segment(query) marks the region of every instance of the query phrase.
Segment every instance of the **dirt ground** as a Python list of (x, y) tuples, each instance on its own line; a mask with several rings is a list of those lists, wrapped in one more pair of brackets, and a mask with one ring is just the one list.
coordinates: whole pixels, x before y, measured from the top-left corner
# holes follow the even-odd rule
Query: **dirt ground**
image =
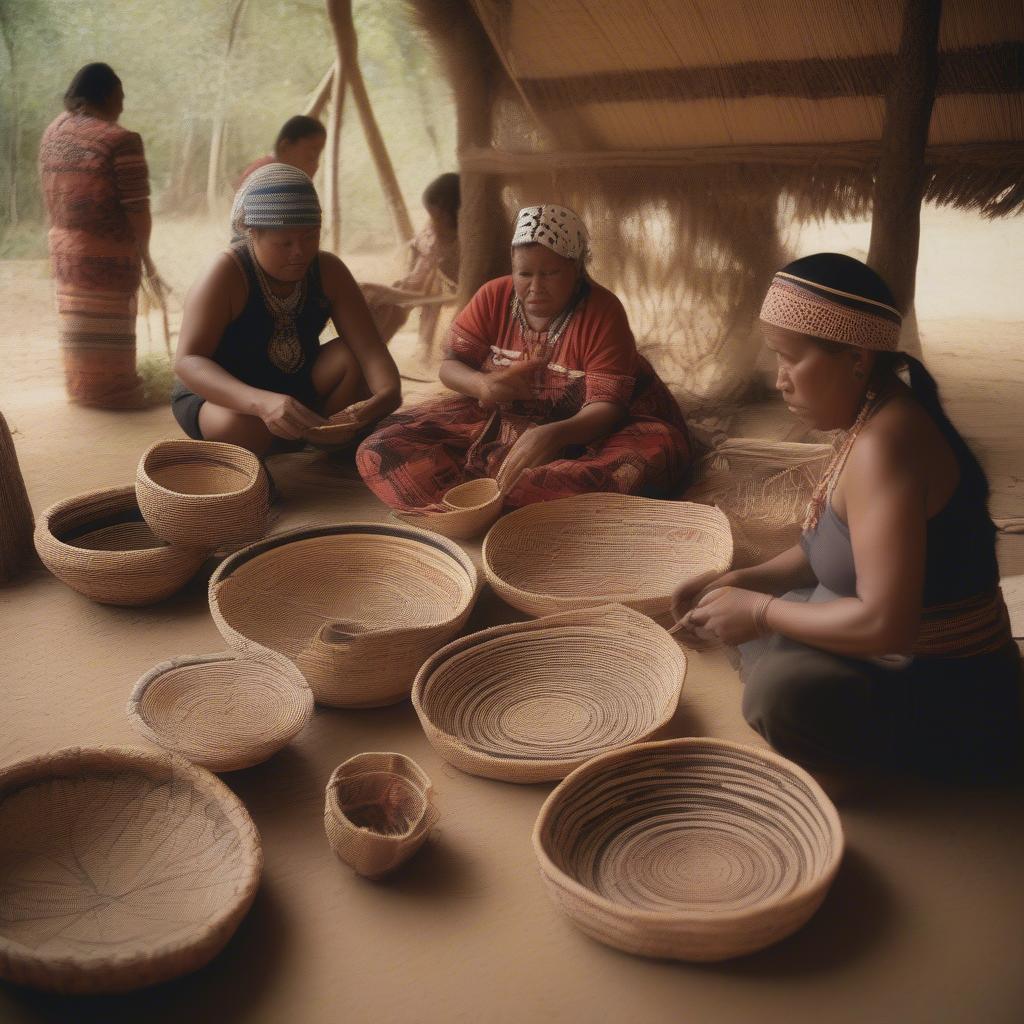
[[(686, 1021), (957, 1022), (1016, 1023), (1024, 1010), (1024, 888), (1019, 883), (1024, 837), (1024, 793), (1016, 789), (950, 789), (897, 779), (840, 803), (848, 853), (825, 905), (804, 929), (776, 947), (732, 963), (704, 967), (649, 961), (616, 953), (586, 938), (556, 911), (543, 891), (530, 844), (531, 827), (550, 786), (513, 786), (463, 775), (438, 760), (408, 704), (360, 713), (319, 708), (311, 724), (289, 747), (261, 766), (223, 777), (248, 806), (262, 837), (267, 867), (255, 905), (224, 952), (201, 972), (146, 992), (117, 998), (66, 1000), (0, 984), (0, 1021), (334, 1021)], [(128, 725), (124, 707), (134, 682), (157, 661), (223, 648), (208, 611), (205, 585), (211, 566), (174, 598), (147, 610), (96, 606), (38, 568), (0, 591), (1, 764), (68, 745), (145, 744)], [(992, 514), (1005, 519), (1024, 517), (1024, 463), (1019, 428), (1024, 362), (1020, 348), (1024, 306), (1024, 222), (985, 223), (968, 215), (928, 211), (924, 223), (918, 310), (926, 358), (939, 380), (951, 415), (978, 450), (993, 479)], [(12, 428), (28, 492), (36, 512), (71, 493), (133, 480), (138, 457), (153, 440), (178, 434), (168, 408), (117, 414), (71, 407), (64, 400), (49, 280), (44, 263), (0, 263), (0, 408)], [(433, 779), (443, 817), (425, 849), (389, 883), (367, 883), (337, 861), (326, 844), (322, 824), (323, 788), (335, 765), (360, 750), (400, 750), (415, 758)], [(319, 522), (388, 519), (387, 510), (364, 488), (351, 465), (308, 452), (271, 461), (284, 500), (273, 532)], [(739, 715), (740, 683), (721, 653), (692, 654), (680, 709), (666, 735), (704, 734), (758, 743)], [(195, 268), (219, 245), (219, 232), (182, 223), (156, 227), (155, 259), (180, 295)], [(867, 248), (864, 224), (804, 231), (802, 250)], [(787, 425), (775, 406), (748, 411), (739, 425), (748, 433), (780, 437)], [(485, 588), (470, 625), (475, 628), (519, 617)], [(1003, 575), (1024, 574), (1024, 534), (1001, 537)], [(396, 342), (401, 364), (412, 377), (429, 375), (409, 330)], [(356, 256), (350, 261), (358, 276), (391, 279), (392, 257)], [(140, 352), (152, 347), (140, 327)]]

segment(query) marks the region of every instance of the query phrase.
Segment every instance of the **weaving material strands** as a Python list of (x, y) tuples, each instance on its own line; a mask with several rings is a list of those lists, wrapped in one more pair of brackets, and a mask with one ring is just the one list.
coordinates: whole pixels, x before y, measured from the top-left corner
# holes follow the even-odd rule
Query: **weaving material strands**
[(202, 967), (219, 953), (251, 906), (264, 864), (259, 836), (242, 802), (214, 776), (172, 755), (121, 747), (89, 749), (69, 748), (0, 769), (0, 977), (16, 983), (64, 993), (115, 993), (156, 984)]
[(542, 807), (533, 834), (533, 844), (548, 891), (558, 906), (588, 935), (610, 946), (639, 955), (697, 961), (714, 961), (744, 955), (781, 940), (804, 924), (821, 904), (840, 864), (844, 840), (838, 813), (808, 773), (775, 753), (714, 739), (694, 738), (642, 744), (595, 758), (576, 770), (553, 791)]

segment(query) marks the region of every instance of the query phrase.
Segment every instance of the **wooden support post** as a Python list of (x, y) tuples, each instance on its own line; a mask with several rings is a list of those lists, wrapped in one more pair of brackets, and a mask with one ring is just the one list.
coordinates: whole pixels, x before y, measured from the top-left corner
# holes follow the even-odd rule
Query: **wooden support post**
[(212, 122), (210, 151), (207, 178), (207, 210), (212, 213), (216, 210), (220, 194), (225, 130), (230, 59), (240, 23), (249, 0), (235, 0), (219, 76), (219, 85)]
[(11, 433), (4, 417), (0, 413), (0, 585), (12, 579), (34, 560), (33, 530), (34, 526), (33, 515), (20, 469)]
[[(886, 101), (881, 154), (874, 185), (872, 223), (867, 263), (882, 276), (893, 292), (898, 307), (906, 315), (912, 311), (919, 249), (920, 227), (920, 209), (925, 183), (924, 157), (934, 97), (938, 62), (938, 35), (941, 16), (941, 0), (906, 0), (899, 52)], [(907, 316), (908, 328), (917, 318)]]
[(330, 116), (327, 128), (327, 155), (324, 174), (325, 178), (324, 199), (328, 239), (331, 249), (336, 252), (340, 251), (341, 239), (340, 191), (341, 139), (345, 99), (347, 94), (348, 77), (340, 56), (332, 69), (330, 97)]
[(335, 64), (332, 64), (325, 73), (311, 96), (303, 113), (306, 116), (319, 119), (332, 94), (335, 71)]

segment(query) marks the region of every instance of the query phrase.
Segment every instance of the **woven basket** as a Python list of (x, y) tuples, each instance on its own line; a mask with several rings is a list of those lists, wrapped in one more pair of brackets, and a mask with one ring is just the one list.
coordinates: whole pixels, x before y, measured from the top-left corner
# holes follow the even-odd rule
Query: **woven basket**
[(443, 511), (426, 511), (410, 513), (394, 512), (395, 517), (409, 525), (422, 528), (455, 539), (472, 539), (486, 532), (501, 515), (504, 502), (504, 495), (497, 481), (492, 478), (482, 478), (465, 482), (447, 491), (441, 503)]
[(170, 754), (128, 748), (63, 749), (0, 769), (0, 977), (16, 983), (67, 993), (122, 992), (158, 983), (202, 967), (222, 949), (247, 911), (258, 887), (263, 861), (259, 836), (241, 801), (213, 775)]
[(368, 399), (351, 405), (332, 416), (325, 425), (307, 429), (303, 436), (304, 440), (315, 447), (331, 450), (346, 447), (356, 440), (367, 425), (359, 423), (359, 410), (372, 400)]
[(648, 738), (671, 719), (677, 706), (686, 670), (686, 659), (666, 631), (642, 614), (617, 604), (488, 629), (453, 641), (426, 662), (416, 677), (411, 699), (429, 740), (444, 760), (469, 773), (511, 782), (530, 783), (560, 779), (594, 755)]
[(399, 753), (367, 752), (348, 759), (333, 772), (326, 787), (324, 821), (328, 841), (336, 854), (359, 874), (369, 878), (378, 878), (392, 871), (409, 858), (425, 841), (438, 818), (438, 813), (432, 802), (432, 788), (429, 778), (413, 760)]
[(804, 924), (821, 903), (837, 871), (843, 850), (843, 834), (835, 808), (809, 774), (775, 753), (715, 739), (693, 738), (638, 745), (595, 758), (568, 776), (545, 800), (532, 837), (546, 886), (560, 908), (588, 935), (615, 948), (640, 955), (695, 961), (722, 960), (756, 951), (784, 938)]
[(140, 508), (145, 519), (157, 536), (182, 547), (201, 547), (209, 550), (249, 542), (262, 536), (266, 530), (269, 513), (269, 485), (267, 475), (258, 458), (246, 449), (226, 443), (181, 439), (155, 442), (143, 455), (137, 470), (136, 491)]
[(287, 659), (261, 648), (256, 657), (243, 657), (231, 652), (177, 658), (157, 665), (137, 681), (126, 710), (135, 729), (152, 742), (212, 771), (223, 772), (246, 768), (266, 760), (292, 740), (305, 727), (313, 713), (314, 697), (301, 673)]
[(732, 555), (732, 540), (726, 515), (710, 506), (621, 495), (594, 493), (526, 506), (505, 516), (490, 530), (483, 544), (483, 563), (488, 582), (505, 602), (533, 616), (616, 602), (653, 616), (668, 611), (674, 589), (687, 578), (711, 572), (719, 574), (728, 569)]
[(347, 707), (376, 707), (406, 699), (417, 671), (425, 660), (464, 628), (480, 590), (478, 574), (472, 561), (454, 542), (410, 527), (370, 523), (350, 523), (294, 531), (266, 539), (224, 559), (210, 580), (209, 597), (214, 621), (232, 648), (247, 651), (252, 642), (285, 655), (302, 671), (319, 703)]
[(148, 605), (162, 600), (182, 587), (198, 570), (207, 556), (203, 550), (174, 547), (157, 538), (142, 518), (133, 486), (124, 486), (91, 491), (60, 501), (43, 512), (37, 523), (34, 536), (36, 550), (46, 567), (66, 585), (100, 603), (128, 606)]

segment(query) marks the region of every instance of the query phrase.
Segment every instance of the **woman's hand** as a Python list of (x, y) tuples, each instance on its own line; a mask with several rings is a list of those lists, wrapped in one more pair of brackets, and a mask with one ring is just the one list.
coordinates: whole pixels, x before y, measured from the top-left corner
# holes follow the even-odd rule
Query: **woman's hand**
[(257, 414), (266, 426), (269, 432), (275, 436), (289, 440), (297, 440), (304, 436), (305, 432), (312, 428), (324, 425), (326, 420), (291, 396), (277, 393), (267, 392), (266, 397), (257, 404)]
[(682, 623), (683, 629), (694, 629), (712, 634), (726, 644), (735, 645), (751, 640), (762, 634), (765, 603), (769, 595), (732, 586), (716, 586), (702, 596), (696, 606), (684, 616)]
[(698, 604), (702, 597), (711, 590), (717, 587), (734, 585), (732, 578), (733, 573), (729, 572), (723, 574), (712, 571), (698, 575), (679, 584), (673, 593), (671, 604), (671, 614), (677, 623)]
[(519, 400), (528, 400), (534, 397), (532, 375), (547, 362), (540, 358), (517, 361), (508, 366), (481, 375), (479, 401), (486, 408)]
[(496, 477), (503, 491), (507, 491), (512, 488), (523, 471), (548, 463), (554, 460), (566, 445), (558, 422), (529, 427), (515, 443), (509, 451)]

